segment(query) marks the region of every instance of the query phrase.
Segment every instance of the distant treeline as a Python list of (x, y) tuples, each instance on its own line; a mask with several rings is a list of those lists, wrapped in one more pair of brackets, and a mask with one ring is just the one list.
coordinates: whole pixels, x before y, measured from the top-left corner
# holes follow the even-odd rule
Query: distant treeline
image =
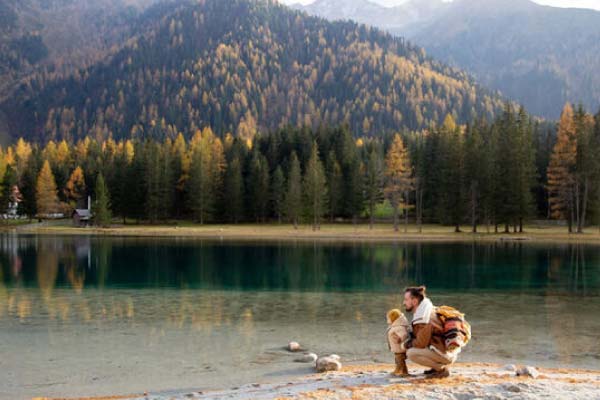
[(522, 231), (524, 221), (534, 218), (566, 219), (570, 231), (580, 231), (600, 214), (600, 113), (594, 117), (580, 107), (575, 110), (566, 104), (556, 129), (534, 122), (524, 110), (515, 110), (508, 103), (502, 114), (492, 122), (477, 118), (465, 126), (457, 125), (449, 115), (441, 126), (422, 131), (377, 137), (357, 137), (346, 127), (311, 129), (288, 128), (256, 137), (251, 141), (227, 134), (219, 138), (208, 126), (187, 139), (180, 134), (173, 140), (108, 140), (101, 142), (88, 138), (75, 143), (50, 141), (44, 146), (21, 140), (0, 152), (0, 175), (2, 179), (2, 208), (18, 203), (19, 213), (30, 216), (68, 213), (74, 208), (84, 206), (88, 195), (92, 195), (101, 224), (109, 223), (107, 208), (124, 221), (138, 220), (157, 222), (175, 219), (192, 219), (202, 223), (280, 222), (291, 223), (310, 222), (317, 230), (322, 220), (373, 221), (378, 211), (386, 207), (393, 211), (395, 228), (399, 230), (399, 221), (434, 222), (459, 228), (464, 224), (486, 226), (489, 231)]

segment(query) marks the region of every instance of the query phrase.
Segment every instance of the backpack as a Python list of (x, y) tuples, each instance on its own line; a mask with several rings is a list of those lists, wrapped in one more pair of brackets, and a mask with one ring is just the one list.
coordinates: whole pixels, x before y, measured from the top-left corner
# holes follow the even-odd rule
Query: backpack
[(463, 313), (452, 307), (448, 306), (441, 306), (436, 309), (436, 313), (441, 322), (442, 337), (443, 337), (447, 351), (452, 352), (457, 349), (461, 349), (467, 345), (471, 338), (471, 326), (465, 319)]

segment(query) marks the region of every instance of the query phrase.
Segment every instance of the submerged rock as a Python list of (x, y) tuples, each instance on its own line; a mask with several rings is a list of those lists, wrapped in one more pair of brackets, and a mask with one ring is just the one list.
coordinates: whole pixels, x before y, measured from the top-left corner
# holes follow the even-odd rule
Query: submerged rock
[(307, 363), (311, 363), (316, 362), (318, 358), (317, 354), (313, 353), (306, 353), (299, 357), (294, 360), (296, 362)]
[(291, 352), (297, 352), (301, 350), (301, 347), (299, 343), (294, 341), (290, 342), (289, 343), (287, 349)]
[(343, 367), (340, 361), (340, 357), (334, 354), (333, 355), (317, 358), (315, 365), (317, 372), (339, 371)]
[(535, 379), (539, 377), (539, 373), (537, 369), (535, 367), (529, 366), (525, 366), (517, 370), (516, 375), (519, 376), (527, 376), (531, 377)]

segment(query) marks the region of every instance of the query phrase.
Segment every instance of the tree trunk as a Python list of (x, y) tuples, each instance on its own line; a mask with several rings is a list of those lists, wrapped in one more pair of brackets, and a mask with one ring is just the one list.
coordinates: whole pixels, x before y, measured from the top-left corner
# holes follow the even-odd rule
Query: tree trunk
[(371, 230), (373, 229), (374, 217), (374, 205), (372, 201), (371, 201), (369, 205), (369, 229)]
[(405, 220), (404, 233), (407, 233), (408, 223), (408, 207), (409, 197), (409, 193), (407, 190), (405, 193), (405, 201), (404, 214)]
[(582, 204), (581, 211), (581, 216), (579, 219), (580, 224), (578, 228), (578, 233), (583, 233), (583, 229), (585, 225), (586, 217), (587, 205), (589, 194), (589, 180), (587, 177), (584, 184), (584, 191)]
[(523, 219), (521, 216), (519, 219), (519, 232), (522, 233), (523, 233)]
[(394, 207), (394, 231), (397, 232), (399, 231), (398, 222), (398, 206)]

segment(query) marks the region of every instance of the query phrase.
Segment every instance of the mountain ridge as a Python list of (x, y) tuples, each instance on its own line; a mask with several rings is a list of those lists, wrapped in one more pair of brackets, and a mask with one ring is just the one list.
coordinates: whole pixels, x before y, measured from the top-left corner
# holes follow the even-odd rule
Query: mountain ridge
[(235, 0), (225, 3), (211, 0), (196, 3), (180, 3), (172, 13), (158, 12), (140, 25), (147, 31), (104, 61), (82, 70), (67, 79), (45, 81), (39, 77), (32, 77), (15, 98), (0, 107), (11, 119), (11, 129), (42, 140), (74, 139), (89, 135), (99, 139), (135, 136), (172, 137), (181, 131), (190, 136), (202, 126), (210, 126), (219, 134), (231, 133), (250, 138), (258, 132), (272, 131), (288, 125), (313, 127), (346, 124), (357, 134), (372, 135), (393, 131), (423, 129), (433, 124), (438, 124), (450, 113), (462, 124), (476, 114), (491, 117), (502, 108), (503, 99), (475, 83), (468, 75), (425, 56), (421, 49), (381, 31), (351, 22), (332, 23), (291, 10), (273, 1), (251, 1)]

